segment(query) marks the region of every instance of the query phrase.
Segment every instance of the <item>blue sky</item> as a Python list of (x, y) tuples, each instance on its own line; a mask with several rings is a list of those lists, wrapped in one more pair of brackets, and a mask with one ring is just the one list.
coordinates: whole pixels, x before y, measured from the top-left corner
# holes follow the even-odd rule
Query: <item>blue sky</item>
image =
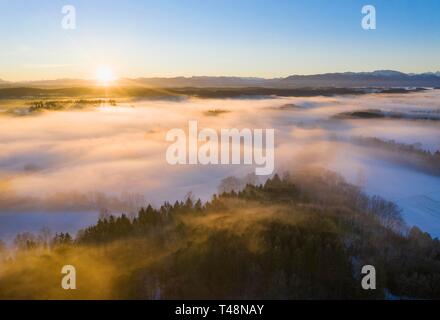
[[(12, 1), (0, 0), (0, 78), (10, 80), (69, 78), (93, 78), (99, 66), (108, 66), (119, 77), (161, 76), (224, 75), (278, 77), (294, 74), (307, 74), (346, 71), (368, 71), (378, 69), (393, 69), (410, 72), (440, 71), (440, 0), (385, 0), (381, 1), (335, 0), (288, 0), (159, 0), (155, 1), (141, 0), (110, 1), (94, 0), (18, 0)], [(361, 7), (367, 4), (375, 5), (377, 12), (377, 29), (368, 31), (361, 29)], [(62, 8), (66, 4), (75, 5), (77, 17), (77, 29), (68, 31), (61, 28)]]

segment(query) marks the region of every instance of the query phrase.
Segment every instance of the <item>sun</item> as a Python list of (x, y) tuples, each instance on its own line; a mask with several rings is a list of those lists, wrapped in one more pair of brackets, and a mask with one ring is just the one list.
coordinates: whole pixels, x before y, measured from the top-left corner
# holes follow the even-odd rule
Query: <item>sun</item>
[(110, 68), (105, 66), (99, 68), (98, 69), (96, 73), (96, 78), (98, 82), (98, 84), (105, 86), (107, 86), (111, 84), (116, 78), (114, 75), (114, 74)]

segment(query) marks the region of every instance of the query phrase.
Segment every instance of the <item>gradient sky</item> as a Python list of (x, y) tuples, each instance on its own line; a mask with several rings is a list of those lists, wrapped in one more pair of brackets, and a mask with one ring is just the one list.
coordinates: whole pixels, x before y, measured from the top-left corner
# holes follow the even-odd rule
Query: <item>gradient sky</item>
[[(162, 76), (223, 75), (277, 77), (293, 74), (307, 74), (346, 71), (369, 71), (377, 69), (392, 69), (408, 72), (440, 71), (440, 0), (363, 0), (302, 0), (159, 0), (115, 0), (111, 1), (95, 0), (0, 0), (0, 78), (11, 81), (64, 78), (93, 78), (99, 66), (107, 65), (119, 77)], [(361, 7), (366, 4), (374, 4), (377, 11), (377, 30), (366, 31), (361, 28)], [(77, 12), (77, 29), (72, 32), (61, 29), (61, 8), (67, 4), (75, 5)]]

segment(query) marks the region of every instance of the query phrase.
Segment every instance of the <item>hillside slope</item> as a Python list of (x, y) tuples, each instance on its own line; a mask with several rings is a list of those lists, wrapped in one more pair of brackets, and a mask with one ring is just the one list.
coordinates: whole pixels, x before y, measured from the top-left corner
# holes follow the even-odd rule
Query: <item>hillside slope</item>
[[(155, 210), (150, 206), (140, 211), (137, 218), (130, 220), (126, 216), (105, 218), (83, 231), (73, 240), (70, 235), (60, 234), (46, 244), (37, 238), (19, 237), (15, 242), (19, 250), (15, 257), (0, 264), (0, 298), (81, 298), (188, 299), (193, 298), (324, 299), (338, 299), (385, 298), (391, 296), (418, 298), (440, 298), (440, 243), (416, 228), (408, 229), (403, 222), (396, 205), (378, 197), (369, 197), (331, 172), (304, 172), (296, 176), (274, 177), (261, 186), (248, 186), (240, 192), (223, 193), (205, 204), (190, 199), (172, 205), (167, 203)], [(64, 264), (74, 264), (80, 281), (79, 290), (66, 292), (59, 287), (59, 271)], [(361, 290), (361, 267), (367, 264), (375, 266), (377, 273), (377, 290)]]

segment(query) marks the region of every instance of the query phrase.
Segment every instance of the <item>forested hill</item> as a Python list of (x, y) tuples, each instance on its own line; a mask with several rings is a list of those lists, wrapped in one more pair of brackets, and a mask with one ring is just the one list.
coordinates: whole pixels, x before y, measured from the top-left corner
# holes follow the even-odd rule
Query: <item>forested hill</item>
[[(331, 172), (321, 171), (281, 177), (276, 175), (261, 186), (248, 185), (239, 192), (232, 191), (216, 196), (207, 204), (188, 198), (185, 202), (166, 203), (159, 208), (145, 207), (134, 220), (124, 216), (103, 218), (95, 225), (81, 231), (75, 239), (65, 234), (59, 234), (49, 243), (16, 242), (21, 250), (14, 260), (5, 263), (0, 278), (0, 298), (10, 295), (44, 298), (137, 298), (141, 299), (238, 298), (264, 299), (329, 298), (387, 298), (391, 297), (440, 298), (440, 242), (416, 228), (406, 228), (397, 206), (379, 197), (368, 197), (362, 191)], [(63, 292), (58, 286), (41, 280), (48, 279), (48, 270), (55, 270), (66, 261), (75, 264), (82, 280), (81, 288), (74, 293)], [(368, 264), (375, 266), (377, 274), (377, 290), (361, 290), (361, 267)], [(27, 263), (32, 256), (32, 266)], [(28, 274), (25, 279), (19, 275)]]

